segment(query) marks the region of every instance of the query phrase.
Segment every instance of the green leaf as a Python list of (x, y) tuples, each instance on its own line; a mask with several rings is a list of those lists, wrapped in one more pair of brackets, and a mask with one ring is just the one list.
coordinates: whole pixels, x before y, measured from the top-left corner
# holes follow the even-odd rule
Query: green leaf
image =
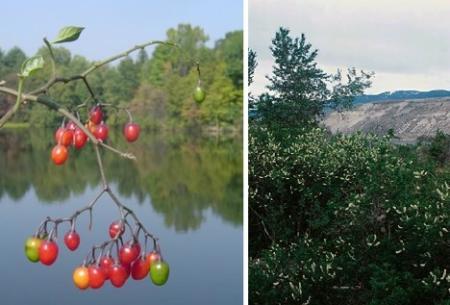
[(74, 41), (78, 39), (81, 33), (84, 29), (84, 27), (68, 26), (69, 27), (65, 27), (60, 30), (58, 35), (55, 40), (52, 41), (52, 43), (61, 43)]
[(42, 56), (35, 56), (29, 58), (23, 62), (21, 69), (21, 76), (26, 77), (30, 76), (31, 75), (36, 71), (43, 68), (45, 62)]

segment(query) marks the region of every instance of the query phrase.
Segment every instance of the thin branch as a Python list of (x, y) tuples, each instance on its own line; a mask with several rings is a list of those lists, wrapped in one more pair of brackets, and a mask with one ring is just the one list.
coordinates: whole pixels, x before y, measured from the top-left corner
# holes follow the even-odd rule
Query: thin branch
[[(19, 95), (17, 90), (12, 89), (7, 87), (0, 87), (0, 92), (15, 96), (16, 97)], [(24, 101), (35, 101), (37, 100), (37, 96), (29, 94), (21, 94), (22, 98), (20, 98)]]
[(108, 185), (104, 171), (102, 160), (99, 149), (97, 145), (94, 146), (94, 147), (96, 155), (98, 165), (101, 176), (102, 182), (105, 190), (109, 189), (108, 188)]
[(99, 140), (99, 145), (100, 145), (109, 150), (121, 156), (121, 157), (130, 159), (135, 160), (136, 158), (134, 155), (134, 154), (127, 152), (122, 152), (119, 150), (106, 144), (107, 143), (101, 142)]
[(37, 97), (36, 102), (40, 103), (55, 111), (56, 111), (64, 115), (65, 117), (74, 122), (74, 124), (78, 127), (87, 135), (94, 145), (98, 145), (99, 141), (83, 124), (83, 123), (78, 120), (78, 118), (71, 113), (66, 109), (62, 107), (55, 101), (50, 97), (45, 95), (41, 95)]
[(166, 45), (173, 47), (178, 47), (176, 44), (164, 41), (154, 40), (147, 42), (136, 46), (121, 53), (96, 63), (81, 74), (82, 77), (85, 77), (92, 72), (101, 67), (116, 60), (127, 56), (135, 51), (146, 48), (147, 47), (151, 45), (159, 44)]
[(55, 57), (53, 51), (53, 50), (50, 43), (47, 39), (48, 38), (44, 38), (43, 40), (47, 47), (49, 51), (51, 60), (52, 70), (52, 78), (56, 78), (56, 68)]
[[(146, 43), (138, 45), (119, 54), (113, 56), (102, 61), (100, 61), (94, 64), (86, 70), (80, 74), (68, 78), (58, 77), (54, 77), (49, 80), (46, 84), (39, 88), (30, 92), (30, 94), (39, 94), (44, 93), (55, 84), (59, 82), (67, 83), (68, 82), (81, 79), (86, 83), (86, 77), (91, 73), (97, 69), (110, 63), (116, 60), (127, 56), (133, 52), (138, 50), (143, 49), (151, 45), (157, 44), (161, 44), (179, 48), (176, 44), (168, 42), (156, 40), (153, 40)], [(87, 84), (88, 90), (91, 91), (89, 86)]]
[(23, 77), (19, 77), (18, 89), (16, 99), (16, 101), (13, 107), (10, 108), (0, 119), (0, 128), (2, 128), (9, 119), (16, 113), (19, 108), (22, 98), (22, 91), (23, 87), (24, 79)]
[(105, 192), (107, 191), (103, 189), (88, 205), (81, 209), (75, 211), (71, 216), (63, 218), (55, 218), (47, 217), (38, 227), (38, 229), (35, 235), (38, 236), (41, 231), (42, 230), (46, 227), (47, 223), (51, 223), (58, 224), (65, 222), (71, 222), (71, 223), (81, 214), (86, 211), (91, 210), (92, 210), (94, 206)]
[(95, 100), (97, 99), (95, 94), (90, 85), (88, 82), (86, 77), (82, 77), (82, 79), (92, 98)]
[(156, 237), (148, 231), (147, 231), (133, 211), (129, 208), (122, 204), (119, 200), (111, 190), (112, 189), (109, 189), (106, 191), (113, 201), (115, 202), (118, 207), (127, 211), (127, 215), (130, 215), (134, 220), (137, 225), (141, 227), (142, 231), (149, 237), (156, 241), (159, 239)]
[[(23, 100), (34, 101), (42, 104), (53, 110), (54, 110), (60, 113), (70, 120), (71, 120), (87, 135), (94, 145), (98, 145), (99, 144), (105, 148), (119, 155), (124, 158), (132, 159), (133, 160), (137, 158), (131, 153), (127, 152), (123, 152), (117, 149), (98, 140), (78, 119), (78, 118), (71, 113), (66, 109), (60, 106), (58, 103), (48, 96), (44, 95), (36, 96), (28, 94), (29, 95), (21, 94)], [(0, 87), (0, 92), (11, 94), (9, 95), (19, 96), (19, 93), (15, 90), (8, 88), (4, 87)], [(0, 120), (2, 122), (3, 117)], [(7, 119), (4, 120), (7, 121)]]
[(275, 240), (270, 234), (266, 226), (263, 218), (253, 207), (249, 206), (249, 207), (252, 211), (260, 220), (260, 224), (262, 225), (263, 229), (263, 230), (266, 235), (274, 244)]

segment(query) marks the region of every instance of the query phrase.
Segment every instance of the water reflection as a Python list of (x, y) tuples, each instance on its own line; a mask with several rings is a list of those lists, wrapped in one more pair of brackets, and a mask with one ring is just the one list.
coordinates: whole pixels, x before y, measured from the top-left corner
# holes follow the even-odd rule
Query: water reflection
[[(141, 205), (149, 197), (154, 210), (162, 214), (166, 225), (178, 231), (198, 229), (203, 221), (205, 211), (209, 208), (227, 222), (241, 226), (243, 217), (242, 192), (242, 139), (212, 139), (182, 135), (173, 135), (147, 134), (137, 142), (129, 145), (122, 140), (119, 130), (111, 132), (111, 140), (116, 146), (134, 153), (138, 157), (137, 161), (124, 160), (109, 152), (104, 152), (104, 162), (108, 179), (115, 184), (121, 196), (127, 198), (137, 198)], [(56, 167), (49, 159), (50, 150), (54, 144), (52, 131), (47, 130), (0, 131), (0, 199), (6, 195), (18, 202), (29, 189), (33, 188), (38, 199), (45, 204), (65, 203), (69, 196), (84, 193), (87, 187), (96, 187), (100, 179), (93, 150), (90, 146), (80, 151), (71, 150), (68, 162), (64, 167)]]

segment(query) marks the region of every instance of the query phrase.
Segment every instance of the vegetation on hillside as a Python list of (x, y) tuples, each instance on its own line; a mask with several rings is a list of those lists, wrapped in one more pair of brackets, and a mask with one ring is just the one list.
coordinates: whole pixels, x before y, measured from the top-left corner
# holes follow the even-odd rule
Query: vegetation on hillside
[(448, 274), (450, 249), (450, 187), (448, 181), (450, 174), (446, 167), (450, 139), (441, 133), (436, 138), (421, 142), (416, 146), (397, 146), (391, 143), (391, 135), (381, 137), (356, 133), (348, 136), (331, 134), (319, 125), (320, 113), (330, 106), (330, 102), (339, 101), (339, 105), (349, 106), (355, 97), (370, 85), (370, 73), (353, 74), (351, 68), (347, 83), (330, 86), (327, 80), (335, 80), (316, 67), (315, 53), (303, 37), (291, 38), (287, 30), (280, 29), (273, 42), (272, 51), (276, 63), (269, 87), (272, 91), (252, 100), (258, 115), (250, 120), (249, 143), (249, 290), (250, 304), (358, 304), (386, 305), (413, 304), (449, 304), (450, 278)]
[[(228, 32), (224, 38), (216, 41), (213, 48), (209, 48), (206, 44), (209, 38), (202, 28), (180, 23), (177, 28), (167, 30), (167, 41), (176, 43), (180, 48), (172, 48), (165, 45), (158, 45), (150, 56), (144, 51), (140, 51), (136, 58), (127, 57), (114, 66), (103, 67), (88, 79), (94, 90), (99, 93), (102, 102), (120, 105), (127, 103), (131, 111), (136, 114), (136, 120), (144, 127), (159, 129), (164, 128), (172, 128), (207, 127), (240, 129), (242, 124), (243, 87), (242, 80), (242, 68), (243, 36), (241, 31)], [(15, 87), (16, 76), (21, 64), (27, 57), (20, 48), (15, 47), (5, 52), (0, 50), (0, 80), (5, 80), (10, 87)], [(51, 89), (54, 97), (69, 109), (73, 109), (90, 97), (81, 81), (64, 85), (60, 84)], [(80, 55), (73, 55), (67, 48), (54, 48), (59, 75), (67, 75), (83, 71), (93, 63)], [(15, 121), (26, 121), (33, 125), (55, 126), (60, 123), (56, 113), (48, 113), (41, 105), (32, 105), (16, 116)], [(197, 80), (196, 61), (201, 65), (202, 85), (208, 96), (202, 104), (197, 104), (192, 97)], [(35, 88), (49, 80), (51, 69), (49, 64), (26, 85), (28, 89)], [(114, 111), (109, 111), (109, 124), (125, 122), (126, 117), (117, 115)], [(47, 47), (43, 46), (37, 53), (45, 57), (49, 56)], [(0, 101), (0, 116), (6, 109), (6, 98)]]

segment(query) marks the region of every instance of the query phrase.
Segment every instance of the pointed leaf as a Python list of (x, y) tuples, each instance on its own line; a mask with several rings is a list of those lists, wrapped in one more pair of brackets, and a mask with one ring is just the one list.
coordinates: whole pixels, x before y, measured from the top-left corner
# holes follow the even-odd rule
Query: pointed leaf
[(23, 62), (21, 69), (21, 74), (23, 77), (27, 77), (31, 75), (36, 71), (43, 68), (45, 62), (42, 56), (35, 56), (29, 58)]
[(51, 42), (54, 43), (61, 43), (73, 41), (77, 40), (84, 29), (84, 27), (69, 26), (63, 28), (59, 31), (58, 36)]

